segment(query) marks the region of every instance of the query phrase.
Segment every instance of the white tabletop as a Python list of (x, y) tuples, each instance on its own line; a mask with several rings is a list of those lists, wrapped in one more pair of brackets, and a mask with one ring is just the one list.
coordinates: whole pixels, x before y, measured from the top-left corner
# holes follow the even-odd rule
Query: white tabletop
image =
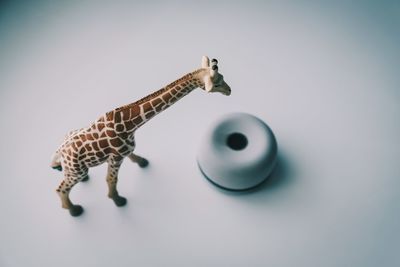
[[(283, 3), (198, 1), (194, 3), (105, 3), (85, 1), (47, 2), (37, 1), (25, 4), (7, 3), (0, 9), (0, 119), (1, 123), (0, 236), (0, 266), (338, 266), (399, 266), (400, 227), (400, 170), (399, 163), (400, 109), (399, 4), (390, 1), (367, 5), (307, 3), (300, 1)], [(72, 200), (86, 208), (82, 217), (73, 218), (61, 206), (55, 191), (63, 175), (49, 168), (51, 155), (69, 130), (86, 126), (104, 112), (136, 100), (199, 67), (204, 54), (219, 59), (219, 69), (232, 89), (231, 97), (196, 90), (137, 131), (137, 153), (150, 159), (150, 166), (143, 170), (127, 160), (120, 170), (119, 192), (129, 200), (127, 206), (118, 209), (106, 196), (105, 165), (90, 170), (90, 182), (78, 184), (71, 193)], [(279, 168), (271, 179), (256, 191), (244, 194), (233, 194), (219, 190), (201, 176), (195, 161), (201, 138), (213, 121), (230, 112), (248, 112), (264, 120), (274, 130), (279, 146)]]

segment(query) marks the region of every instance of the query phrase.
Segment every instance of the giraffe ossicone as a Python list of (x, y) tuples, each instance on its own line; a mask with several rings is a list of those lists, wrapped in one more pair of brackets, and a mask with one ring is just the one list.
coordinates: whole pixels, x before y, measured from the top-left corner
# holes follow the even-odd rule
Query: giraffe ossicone
[(108, 166), (106, 179), (108, 186), (108, 197), (112, 199), (117, 206), (124, 206), (127, 201), (124, 197), (120, 196), (117, 190), (118, 172), (124, 158), (127, 157), (141, 167), (147, 167), (148, 160), (133, 153), (135, 146), (134, 134), (137, 129), (152, 118), (169, 107), (196, 88), (200, 88), (208, 92), (217, 92), (227, 95), (231, 95), (231, 89), (224, 80), (223, 75), (219, 73), (216, 59), (211, 60), (203, 55), (201, 68), (187, 74), (161, 89), (133, 103), (119, 107), (104, 114), (88, 127), (72, 131), (68, 133), (54, 155), (50, 167), (64, 172), (64, 179), (56, 190), (61, 199), (62, 207), (69, 210), (71, 216), (79, 216), (83, 211), (82, 206), (73, 204), (69, 197), (70, 191), (77, 182), (88, 180), (88, 169), (106, 162)]

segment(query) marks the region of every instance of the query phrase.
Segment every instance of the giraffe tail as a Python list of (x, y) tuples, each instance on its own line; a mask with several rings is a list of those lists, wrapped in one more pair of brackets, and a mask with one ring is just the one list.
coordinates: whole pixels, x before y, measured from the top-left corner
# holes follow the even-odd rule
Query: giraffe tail
[(69, 132), (65, 137), (63, 142), (60, 146), (56, 151), (53, 156), (51, 162), (50, 167), (57, 170), (62, 171), (61, 158), (61, 149), (67, 145), (70, 141), (72, 137), (73, 137), (81, 131), (85, 129), (86, 128), (80, 128), (82, 129), (77, 129)]
[(50, 167), (56, 170), (62, 171), (61, 160), (60, 162), (61, 157), (61, 154), (59, 150), (57, 150), (54, 154), (52, 158), (52, 160), (50, 166)]

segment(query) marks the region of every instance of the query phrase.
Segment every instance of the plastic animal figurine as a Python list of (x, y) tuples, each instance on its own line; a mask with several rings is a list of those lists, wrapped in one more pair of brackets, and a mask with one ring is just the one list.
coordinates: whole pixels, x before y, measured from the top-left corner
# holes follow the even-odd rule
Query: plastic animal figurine
[(201, 68), (186, 75), (163, 88), (133, 103), (115, 109), (106, 113), (88, 127), (72, 131), (66, 136), (63, 142), (54, 155), (50, 167), (64, 172), (64, 179), (56, 190), (61, 200), (63, 208), (68, 209), (72, 216), (79, 216), (83, 211), (82, 206), (73, 204), (69, 197), (70, 191), (76, 183), (88, 180), (88, 169), (103, 163), (108, 162), (107, 180), (108, 186), (108, 195), (118, 207), (126, 205), (127, 199), (120, 196), (117, 190), (118, 172), (124, 158), (127, 157), (141, 167), (145, 167), (149, 164), (146, 159), (133, 153), (135, 146), (134, 136), (137, 129), (155, 116), (198, 87), (208, 92), (219, 92), (225, 95), (230, 95), (231, 90), (218, 71), (218, 62), (215, 58), (210, 61), (208, 57), (203, 56)]

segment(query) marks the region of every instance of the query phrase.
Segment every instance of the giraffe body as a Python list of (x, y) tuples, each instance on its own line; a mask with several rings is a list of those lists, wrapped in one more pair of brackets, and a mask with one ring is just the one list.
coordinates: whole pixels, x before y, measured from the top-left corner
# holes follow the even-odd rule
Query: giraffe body
[(203, 57), (202, 68), (190, 73), (161, 89), (136, 102), (118, 108), (104, 114), (88, 127), (72, 131), (67, 135), (59, 148), (54, 155), (50, 167), (64, 171), (64, 179), (56, 190), (62, 201), (62, 207), (68, 209), (73, 217), (79, 215), (84, 211), (81, 206), (72, 204), (69, 198), (69, 192), (76, 183), (87, 180), (89, 168), (108, 162), (108, 168), (107, 173), (108, 195), (118, 207), (126, 204), (126, 199), (120, 196), (117, 190), (118, 172), (124, 158), (129, 157), (131, 161), (138, 163), (141, 168), (149, 165), (147, 160), (133, 153), (135, 146), (134, 134), (137, 129), (152, 118), (198, 87), (210, 92), (219, 92), (230, 95), (230, 88), (224, 81), (222, 75), (218, 73), (217, 61), (213, 60), (211, 66), (207, 57)]

